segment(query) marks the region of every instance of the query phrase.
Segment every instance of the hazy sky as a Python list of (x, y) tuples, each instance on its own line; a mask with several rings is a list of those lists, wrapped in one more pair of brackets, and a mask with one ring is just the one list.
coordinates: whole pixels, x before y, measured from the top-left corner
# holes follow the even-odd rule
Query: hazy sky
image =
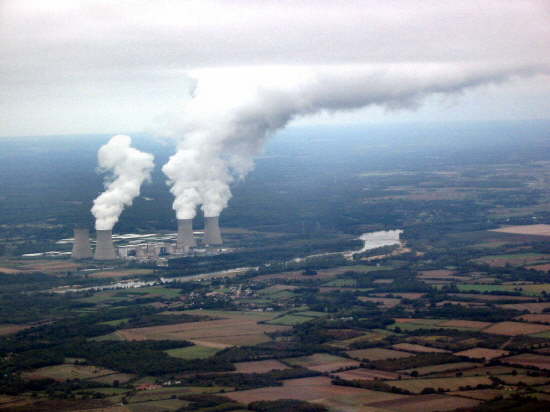
[[(189, 70), (212, 68), (222, 71), (237, 66), (290, 65), (412, 65), (450, 63), (458, 65), (482, 64), (492, 67), (511, 64), (550, 65), (550, 0), (375, 0), (351, 1), (329, 0), (236, 0), (215, 1), (155, 0), (148, 1), (98, 0), (0, 0), (0, 136), (15, 135), (77, 133), (121, 133), (150, 129), (164, 113), (176, 110), (181, 102), (189, 97)], [(503, 84), (482, 87), (451, 99), (432, 98), (418, 111), (387, 112), (374, 108), (336, 115), (318, 115), (298, 122), (363, 122), (429, 120), (481, 120), (550, 118), (550, 76), (540, 75)]]

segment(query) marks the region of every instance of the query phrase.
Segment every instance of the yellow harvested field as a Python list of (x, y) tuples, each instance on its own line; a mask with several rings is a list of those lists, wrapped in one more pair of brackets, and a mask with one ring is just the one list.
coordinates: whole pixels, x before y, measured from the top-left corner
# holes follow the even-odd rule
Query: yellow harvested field
[(272, 319), (276, 314), (255, 313), (251, 314), (235, 312), (236, 314), (219, 311), (189, 311), (188, 313), (201, 314), (213, 316), (227, 317), (224, 319), (157, 326), (121, 330), (117, 332), (126, 340), (187, 340), (199, 345), (218, 348), (223, 348), (236, 345), (251, 345), (266, 342), (271, 340), (266, 333), (289, 330), (290, 326), (284, 326), (264, 324), (258, 324), (259, 321)]
[(408, 351), (408, 352), (427, 353), (449, 353), (449, 351), (443, 349), (435, 348), (430, 347), (421, 345), (406, 343), (400, 343), (392, 346), (392, 348), (399, 350)]
[(531, 334), (538, 333), (550, 330), (550, 325), (534, 324), (527, 323), (506, 321), (507, 322), (503, 322), (497, 323), (488, 328), (482, 331), (485, 333), (488, 333), (500, 335), (510, 336), (527, 335)]
[(23, 269), (31, 271), (37, 271), (49, 274), (53, 274), (62, 273), (67, 271), (71, 271), (77, 269), (81, 267), (81, 265), (67, 260), (44, 260), (34, 261), (27, 263), (23, 265)]
[(492, 230), (490, 231), (504, 233), (525, 235), (550, 236), (550, 225), (546, 224), (536, 224), (532, 225), (526, 225), (510, 226)]
[(482, 359), (489, 360), (505, 356), (509, 354), (509, 352), (505, 350), (484, 348), (478, 347), (479, 348), (474, 348), (455, 353), (455, 355), (459, 356), (463, 356), (474, 359)]

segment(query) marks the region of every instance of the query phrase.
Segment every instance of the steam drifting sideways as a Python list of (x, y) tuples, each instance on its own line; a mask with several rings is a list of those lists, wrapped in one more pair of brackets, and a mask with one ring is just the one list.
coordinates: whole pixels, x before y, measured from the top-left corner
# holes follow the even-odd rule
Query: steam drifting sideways
[(139, 195), (141, 186), (144, 181), (149, 179), (154, 166), (154, 156), (131, 147), (132, 140), (129, 136), (121, 135), (116, 135), (106, 144), (99, 149), (98, 154), (99, 167), (101, 171), (109, 173), (106, 177), (105, 182), (106, 190), (95, 199), (91, 211), (96, 219), (95, 228), (99, 231), (110, 231), (118, 220), (124, 208), (132, 205), (133, 199)]
[(243, 178), (253, 169), (255, 156), (259, 154), (267, 138), (296, 118), (321, 112), (345, 111), (370, 106), (380, 106), (389, 110), (417, 108), (428, 96), (456, 94), (468, 89), (490, 84), (497, 84), (518, 76), (530, 76), (547, 70), (525, 67), (491, 67), (474, 65), (422, 64), (401, 64), (380, 66), (264, 67), (199, 70), (190, 74), (197, 80), (191, 98), (171, 121), (162, 134), (178, 139), (177, 151), (163, 167), (175, 199), (173, 206), (178, 219), (193, 219), (197, 206), (201, 205), (206, 217), (217, 217), (227, 205), (231, 196), (230, 185), (235, 179)]

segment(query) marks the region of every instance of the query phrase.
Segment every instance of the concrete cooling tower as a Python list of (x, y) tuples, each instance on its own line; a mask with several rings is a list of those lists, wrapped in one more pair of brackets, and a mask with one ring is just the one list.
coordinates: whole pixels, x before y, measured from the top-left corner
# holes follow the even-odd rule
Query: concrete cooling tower
[(204, 243), (208, 245), (222, 245), (222, 240), (221, 233), (219, 225), (219, 217), (218, 216), (214, 217), (205, 217)]
[(89, 231), (88, 229), (80, 228), (74, 228), (74, 241), (71, 255), (73, 259), (87, 259), (92, 257), (92, 251), (90, 246)]
[(178, 219), (177, 223), (178, 227), (176, 246), (178, 251), (184, 251), (191, 247), (196, 247), (196, 242), (193, 236), (193, 226), (192, 219)]
[(116, 256), (112, 238), (112, 230), (96, 230), (96, 245), (94, 257), (95, 260), (112, 260), (116, 259)]

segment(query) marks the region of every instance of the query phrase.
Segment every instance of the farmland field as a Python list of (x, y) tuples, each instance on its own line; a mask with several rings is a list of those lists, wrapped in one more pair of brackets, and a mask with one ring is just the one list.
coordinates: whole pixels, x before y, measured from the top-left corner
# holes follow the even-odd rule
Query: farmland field
[(435, 365), (403, 370), (398, 372), (405, 374), (409, 374), (415, 371), (421, 376), (444, 372), (453, 371), (457, 371), (465, 369), (472, 369), (481, 365), (479, 363), (467, 362), (454, 362), (456, 363), (451, 363)]
[(497, 232), (515, 234), (529, 235), (544, 236), (550, 236), (550, 225), (546, 224), (536, 224), (532, 225), (526, 225), (510, 226), (492, 230), (490, 231)]
[(499, 396), (503, 396), (505, 391), (497, 389), (479, 389), (477, 390), (471, 390), (461, 391), (449, 392), (449, 395), (459, 396), (473, 399), (477, 399), (483, 401), (487, 401), (495, 398)]
[(550, 370), (550, 356), (535, 354), (524, 353), (522, 354), (501, 359), (501, 362), (516, 365), (537, 367), (535, 368)]
[(425, 388), (442, 388), (448, 390), (455, 391), (464, 386), (470, 386), (474, 387), (480, 384), (490, 384), (491, 380), (487, 377), (480, 376), (478, 377), (467, 377), (463, 376), (461, 377), (440, 378), (426, 379), (410, 379), (394, 381), (389, 381), (386, 383), (400, 388), (408, 390), (413, 393), (420, 393)]
[(25, 372), (24, 376), (31, 379), (49, 378), (61, 381), (68, 379), (85, 379), (96, 378), (117, 373), (116, 371), (94, 366), (67, 364), (60, 364), (62, 365), (57, 365), (40, 368), (30, 372)]
[(288, 366), (275, 359), (270, 359), (268, 360), (255, 361), (243, 362), (238, 362), (234, 364), (236, 372), (243, 373), (265, 373), (273, 370), (277, 370), (288, 369)]
[(291, 326), (312, 320), (314, 318), (312, 317), (305, 316), (301, 316), (294, 314), (289, 314), (274, 319), (267, 322), (268, 324), (277, 325), (284, 325)]
[(528, 253), (519, 253), (517, 254), (489, 255), (479, 258), (474, 261), (478, 262), (483, 263), (493, 266), (504, 266), (508, 264), (513, 265), (530, 265), (535, 263), (542, 262), (546, 263), (546, 261), (550, 260), (550, 255), (546, 254)]
[(337, 373), (335, 375), (343, 379), (348, 380), (364, 380), (387, 379), (399, 379), (400, 374), (392, 372), (369, 369), (359, 368)]
[(207, 358), (216, 354), (220, 350), (212, 347), (200, 346), (198, 345), (188, 346), (188, 347), (172, 349), (166, 351), (167, 354), (173, 357), (184, 359), (202, 359)]
[(367, 359), (371, 361), (390, 359), (395, 359), (413, 356), (407, 352), (403, 352), (389, 349), (381, 348), (370, 348), (366, 349), (353, 350), (345, 352), (351, 357), (358, 359)]
[(423, 395), (399, 399), (391, 401), (386, 401), (371, 403), (368, 405), (374, 409), (373, 412), (383, 411), (402, 412), (413, 412), (424, 411), (422, 412), (450, 411), (461, 408), (472, 408), (478, 405), (479, 401), (453, 396), (441, 395), (437, 395)]
[(288, 326), (260, 324), (257, 321), (271, 319), (275, 314), (237, 312), (201, 311), (190, 311), (188, 312), (214, 316), (221, 313), (226, 319), (215, 320), (177, 324), (121, 330), (117, 332), (127, 340), (161, 340), (165, 339), (172, 340), (187, 340), (199, 345), (220, 348), (236, 345), (249, 345), (268, 341), (271, 339), (265, 333), (286, 330)]
[(408, 396), (342, 386), (332, 385), (330, 379), (326, 377), (315, 377), (311, 378), (307, 378), (284, 380), (282, 386), (274, 387), (269, 387), (226, 393), (225, 395), (236, 401), (244, 403), (248, 403), (261, 400), (294, 399), (306, 400), (311, 402), (318, 401), (329, 404), (339, 410), (344, 410), (352, 412), (358, 412), (362, 410), (362, 406), (368, 403), (407, 398)]
[(396, 306), (400, 303), (401, 299), (392, 298), (372, 297), (367, 297), (361, 296), (360, 295), (359, 300), (363, 302), (372, 302), (376, 304), (380, 304), (382, 306), (386, 308), (391, 308)]
[(103, 278), (110, 278), (123, 277), (145, 275), (153, 274), (153, 270), (149, 269), (129, 269), (127, 270), (115, 270), (103, 271), (95, 272), (89, 275), (89, 277), (94, 278), (102, 279)]
[(450, 352), (446, 350), (420, 345), (407, 343), (400, 343), (392, 346), (392, 348), (399, 350), (408, 351), (408, 352), (429, 353), (434, 352), (441, 353)]
[(461, 328), (474, 329), (480, 330), (488, 327), (492, 325), (492, 323), (486, 322), (473, 321), (459, 320), (450, 320), (448, 321), (442, 322), (436, 325), (440, 327)]
[(533, 324), (518, 322), (501, 322), (495, 324), (488, 328), (484, 330), (485, 333), (489, 333), (494, 334), (510, 336), (525, 335), (538, 333), (543, 332), (550, 330), (550, 325)]
[(25, 329), (29, 328), (30, 326), (23, 325), (9, 324), (0, 324), (0, 336), (2, 336), (12, 334)]
[(532, 303), (520, 303), (506, 304), (498, 305), (498, 307), (505, 309), (509, 309), (521, 311), (527, 311), (530, 313), (538, 314), (536, 313), (542, 313), (545, 309), (550, 308), (550, 302), (536, 302)]
[(330, 372), (344, 367), (359, 366), (359, 362), (352, 360), (332, 355), (320, 353), (309, 356), (294, 358), (288, 358), (284, 359), (284, 362), (292, 365), (300, 366), (320, 372)]
[(550, 324), (550, 314), (548, 313), (539, 313), (535, 314), (530, 314), (522, 315), (517, 318), (524, 321), (529, 322), (541, 323)]
[(482, 359), (489, 360), (497, 358), (508, 355), (510, 353), (507, 351), (498, 349), (478, 348), (474, 348), (455, 353), (455, 355), (468, 357), (474, 359)]

